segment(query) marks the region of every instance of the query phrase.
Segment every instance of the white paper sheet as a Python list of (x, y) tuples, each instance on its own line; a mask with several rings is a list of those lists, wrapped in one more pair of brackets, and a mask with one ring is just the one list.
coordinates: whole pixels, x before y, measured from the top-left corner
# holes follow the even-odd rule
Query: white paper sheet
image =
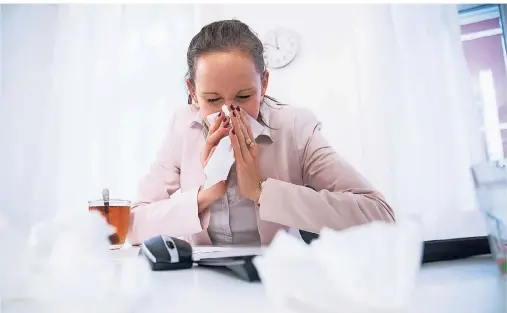
[(202, 259), (211, 259), (231, 257), (241, 256), (258, 255), (262, 255), (266, 247), (224, 247), (202, 246), (193, 247), (193, 257), (194, 261), (198, 261)]

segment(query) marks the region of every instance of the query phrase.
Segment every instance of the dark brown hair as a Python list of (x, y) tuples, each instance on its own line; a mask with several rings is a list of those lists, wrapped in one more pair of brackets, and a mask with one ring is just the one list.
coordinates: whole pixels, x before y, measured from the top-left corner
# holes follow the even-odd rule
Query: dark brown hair
[[(261, 41), (248, 25), (238, 20), (233, 19), (231, 20), (222, 20), (211, 23), (205, 26), (194, 36), (189, 45), (187, 53), (187, 64), (188, 68), (187, 77), (193, 87), (195, 82), (195, 68), (198, 58), (210, 53), (218, 52), (239, 51), (249, 56), (253, 62), (256, 70), (260, 75), (262, 81), (266, 69), (263, 55), (264, 49)], [(265, 95), (264, 97), (281, 106), (279, 101), (272, 97)], [(260, 114), (258, 120), (263, 125), (267, 126)], [(190, 93), (187, 102), (192, 103)]]

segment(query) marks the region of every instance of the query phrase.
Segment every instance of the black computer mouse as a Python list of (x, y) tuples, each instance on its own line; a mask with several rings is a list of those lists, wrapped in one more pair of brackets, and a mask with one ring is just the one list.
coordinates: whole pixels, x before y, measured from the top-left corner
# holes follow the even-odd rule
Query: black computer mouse
[(187, 242), (183, 240), (169, 236), (159, 235), (143, 242), (139, 254), (145, 256), (149, 263), (152, 270), (157, 271), (184, 269), (189, 268), (193, 266), (192, 249), (191, 245)]

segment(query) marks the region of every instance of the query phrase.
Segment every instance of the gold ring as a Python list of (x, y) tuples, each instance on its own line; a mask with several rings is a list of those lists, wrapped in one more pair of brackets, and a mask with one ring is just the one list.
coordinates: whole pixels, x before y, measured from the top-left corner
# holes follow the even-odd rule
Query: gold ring
[(249, 146), (248, 144), (249, 148), (251, 148), (256, 144), (254, 142), (250, 142)]
[(253, 141), (249, 138), (246, 139), (246, 144), (249, 146), (251, 146), (252, 142)]

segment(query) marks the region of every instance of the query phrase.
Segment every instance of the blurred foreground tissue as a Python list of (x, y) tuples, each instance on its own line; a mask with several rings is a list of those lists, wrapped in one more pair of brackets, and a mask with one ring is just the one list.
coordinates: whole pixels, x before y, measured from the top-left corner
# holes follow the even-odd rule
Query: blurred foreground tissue
[(100, 312), (109, 313), (138, 311), (140, 303), (146, 301), (148, 296), (150, 271), (145, 261), (138, 258), (115, 262), (109, 250), (108, 235), (114, 232), (98, 212), (82, 211), (67, 215), (60, 215), (50, 221), (34, 225), (28, 235), (9, 228), (9, 220), (0, 215), (0, 244), (7, 253), (0, 254), (0, 309), (1, 313), (34, 313), (79, 313)]
[(416, 221), (404, 220), (394, 224), (377, 222), (340, 231), (325, 229), (321, 231), (320, 238), (307, 245), (296, 238), (284, 232), (279, 232), (263, 256), (257, 257), (254, 261), (268, 296), (278, 305), (293, 312), (315, 313), (332, 312), (363, 313), (405, 312), (405, 306), (410, 298), (421, 263), (423, 241), (419, 225)]

